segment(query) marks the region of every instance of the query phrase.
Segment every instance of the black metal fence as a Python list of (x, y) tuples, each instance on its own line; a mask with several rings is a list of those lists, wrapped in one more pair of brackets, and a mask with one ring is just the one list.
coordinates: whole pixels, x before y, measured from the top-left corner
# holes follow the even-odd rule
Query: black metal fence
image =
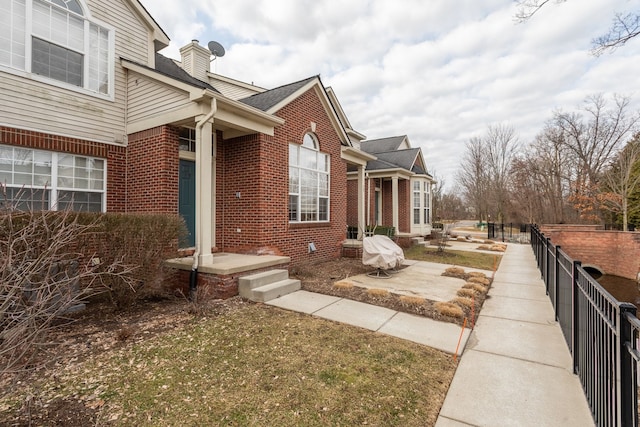
[(640, 322), (636, 317), (636, 308), (633, 304), (618, 301), (582, 268), (580, 261), (573, 261), (559, 246), (555, 246), (536, 226), (531, 226), (531, 244), (549, 296), (573, 359), (573, 369), (579, 378), (597, 426), (638, 426), (637, 364), (640, 359), (638, 344)]
[(487, 222), (487, 235), (488, 239), (498, 239), (504, 242), (528, 243), (530, 236), (530, 224), (504, 223), (499, 223)]

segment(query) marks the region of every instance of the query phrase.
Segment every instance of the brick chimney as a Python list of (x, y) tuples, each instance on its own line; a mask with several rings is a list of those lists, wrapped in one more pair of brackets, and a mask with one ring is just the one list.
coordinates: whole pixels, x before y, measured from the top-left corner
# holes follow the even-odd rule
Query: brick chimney
[(200, 46), (198, 40), (192, 40), (190, 43), (180, 49), (182, 68), (188, 73), (195, 78), (204, 81), (208, 81), (207, 72), (210, 71), (210, 59), (211, 53), (207, 48)]

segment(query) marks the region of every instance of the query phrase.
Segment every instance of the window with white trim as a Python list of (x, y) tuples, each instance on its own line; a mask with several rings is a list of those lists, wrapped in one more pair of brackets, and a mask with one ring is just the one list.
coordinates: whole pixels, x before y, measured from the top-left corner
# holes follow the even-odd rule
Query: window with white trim
[(0, 181), (6, 188), (6, 194), (1, 202), (8, 202), (21, 210), (62, 210), (67, 209), (78, 211), (101, 212), (105, 211), (106, 163), (104, 159), (8, 146), (0, 145)]
[(430, 194), (431, 190), (431, 186), (429, 182), (426, 181), (422, 184), (424, 184), (424, 201), (423, 205), (424, 219), (424, 224), (430, 224), (431, 222), (430, 207), (430, 202), (431, 198)]
[(53, 82), (60, 82), (67, 86), (73, 86), (104, 95), (111, 95), (113, 87), (113, 74), (112, 67), (114, 55), (113, 48), (114, 31), (94, 22), (87, 17), (79, 0), (0, 0), (0, 66), (22, 71), (40, 76)]
[(419, 181), (414, 181), (413, 184), (413, 224), (419, 226), (421, 217), (421, 202), (422, 198), (421, 185), (422, 183)]
[(412, 179), (412, 210), (413, 208), (412, 217), (413, 217), (412, 221), (414, 225), (425, 225), (431, 223), (430, 208), (431, 197), (430, 193), (431, 189), (430, 182), (423, 179)]
[(304, 136), (302, 145), (293, 143), (289, 145), (289, 222), (329, 222), (329, 175), (330, 167), (329, 156), (319, 151), (319, 145), (316, 136), (310, 132)]

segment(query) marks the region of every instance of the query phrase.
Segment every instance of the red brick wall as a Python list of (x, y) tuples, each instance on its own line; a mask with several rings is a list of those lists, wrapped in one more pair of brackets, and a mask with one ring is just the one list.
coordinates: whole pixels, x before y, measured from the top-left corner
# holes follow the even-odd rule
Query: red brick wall
[[(351, 179), (347, 181), (347, 224), (351, 226), (358, 226), (358, 183), (357, 179)], [(366, 186), (365, 189), (366, 192)]]
[(121, 212), (125, 210), (126, 178), (126, 147), (49, 134), (38, 132), (0, 126), (0, 144), (10, 145), (43, 150), (75, 154), (105, 159), (107, 160), (107, 210), (111, 212)]
[(179, 152), (178, 129), (170, 126), (162, 126), (129, 135), (127, 178), (127, 212), (155, 212), (178, 213), (179, 166)]
[[(285, 119), (285, 124), (277, 128), (273, 137), (261, 134), (221, 141), (218, 147), (217, 230), (216, 243), (221, 250), (248, 253), (263, 252), (283, 254), (291, 257), (293, 264), (339, 257), (341, 244), (346, 236), (346, 202), (347, 198), (346, 165), (341, 159), (341, 147), (339, 138), (314, 90), (310, 90), (280, 110), (277, 115)], [(288, 224), (288, 158), (289, 142), (301, 143), (305, 133), (311, 131), (310, 122), (316, 122), (316, 131), (321, 151), (330, 155), (330, 223), (298, 224)], [(307, 246), (312, 241), (316, 246), (317, 252), (309, 254)], [(240, 191), (240, 198), (235, 197)]]
[[(398, 225), (399, 229), (397, 232), (409, 233), (411, 230), (410, 206), (411, 198), (410, 180), (398, 180)], [(393, 221), (392, 180), (386, 180), (383, 182), (382, 193), (383, 191), (382, 225), (389, 226), (393, 226)]]
[(585, 226), (545, 225), (540, 227), (545, 236), (551, 238), (552, 244), (561, 246), (562, 250), (575, 260), (580, 260), (583, 265), (594, 266), (600, 269), (606, 274), (615, 275), (635, 280), (640, 270), (640, 232), (626, 232), (597, 230), (595, 226)]
[(412, 193), (410, 185), (410, 180), (399, 180), (398, 185), (398, 211), (399, 215), (398, 224), (399, 229), (398, 232), (402, 232), (409, 233), (411, 230), (411, 219), (410, 215), (411, 203), (411, 197)]

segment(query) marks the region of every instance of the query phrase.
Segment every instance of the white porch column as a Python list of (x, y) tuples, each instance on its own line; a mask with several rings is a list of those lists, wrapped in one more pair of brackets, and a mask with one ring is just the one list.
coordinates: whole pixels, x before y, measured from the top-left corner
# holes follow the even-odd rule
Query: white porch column
[(216, 238), (216, 214), (217, 204), (216, 200), (217, 190), (217, 171), (217, 137), (214, 130), (212, 133), (212, 144), (211, 181), (211, 247), (217, 247)]
[(209, 264), (213, 261), (213, 256), (211, 251), (212, 243), (212, 191), (210, 187), (212, 180), (212, 124), (210, 118), (204, 116), (196, 118), (199, 124), (204, 120), (206, 120), (202, 125), (196, 125), (196, 235), (196, 251), (198, 251), (198, 265)]
[(393, 175), (392, 180), (392, 215), (393, 225), (395, 229), (397, 235), (399, 231), (399, 217), (398, 194), (398, 177)]
[[(358, 169), (357, 187), (358, 197), (358, 202), (357, 206), (358, 212), (358, 233), (357, 238), (362, 240), (363, 236), (363, 232), (366, 226), (365, 209), (365, 167), (359, 164)], [(366, 197), (367, 201), (370, 198)]]

